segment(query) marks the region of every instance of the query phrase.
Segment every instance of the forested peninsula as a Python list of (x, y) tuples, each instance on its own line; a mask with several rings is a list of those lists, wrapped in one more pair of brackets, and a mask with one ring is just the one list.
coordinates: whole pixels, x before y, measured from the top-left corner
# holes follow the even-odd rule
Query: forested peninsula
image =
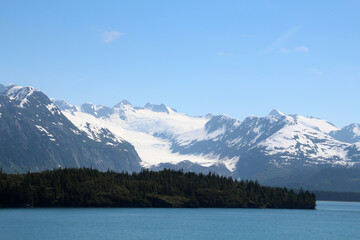
[(7, 174), (0, 171), (0, 207), (162, 207), (167, 208), (176, 207), (180, 208), (184, 207), (195, 208), (201, 207), (208, 208), (279, 208), (302, 209), (314, 209), (316, 205), (315, 194), (301, 190), (297, 192), (283, 188), (261, 186), (257, 181), (238, 181), (211, 173), (207, 174), (184, 173), (183, 171), (165, 170), (157, 172), (146, 170), (136, 173), (117, 173), (112, 171), (102, 172), (93, 169), (83, 168), (78, 169), (72, 168), (70, 169), (60, 169), (36, 173), (18, 174)]

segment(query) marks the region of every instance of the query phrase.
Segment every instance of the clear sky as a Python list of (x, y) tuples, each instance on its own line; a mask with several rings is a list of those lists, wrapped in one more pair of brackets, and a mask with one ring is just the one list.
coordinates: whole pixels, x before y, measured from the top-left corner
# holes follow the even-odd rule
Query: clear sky
[(191, 115), (204, 115), (210, 112), (217, 114), (223, 113), (242, 120), (248, 115), (265, 116), (275, 107), (284, 112), (324, 118), (341, 127), (353, 122), (360, 122), (360, 1), (208, 1), (155, 1), (47, 1), (30, 1), (0, 0), (0, 83), (6, 85), (12, 83), (25, 86), (33, 86), (43, 91), (50, 97), (66, 100), (77, 105), (87, 102), (112, 106), (125, 98), (137, 106), (142, 106), (147, 102), (162, 103)]

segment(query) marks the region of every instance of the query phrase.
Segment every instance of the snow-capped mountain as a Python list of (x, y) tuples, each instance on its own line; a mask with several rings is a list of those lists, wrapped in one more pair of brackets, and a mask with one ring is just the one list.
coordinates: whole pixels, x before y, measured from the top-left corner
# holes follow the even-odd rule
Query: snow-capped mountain
[[(250, 116), (242, 121), (223, 115), (208, 115), (201, 117), (189, 116), (163, 104), (158, 105), (149, 103), (142, 107), (136, 107), (126, 100), (121, 101), (113, 107), (88, 103), (78, 106), (73, 105), (61, 100), (50, 99), (43, 93), (33, 88), (12, 85), (6, 86), (0, 85), (0, 165), (10, 171), (40, 170), (50, 168), (72, 166), (91, 166), (103, 170), (111, 169), (118, 171), (139, 171), (141, 167), (157, 170), (165, 168), (181, 169), (185, 171), (204, 172), (215, 172), (225, 176), (232, 176), (236, 178), (256, 178), (266, 184), (287, 184), (293, 186), (302, 181), (311, 184), (310, 176), (321, 172), (321, 176), (329, 176), (333, 171), (327, 172), (326, 168), (355, 169), (360, 166), (360, 137), (358, 124), (353, 124), (341, 129), (325, 120), (297, 115), (288, 115), (274, 109), (267, 116), (261, 117)], [(339, 176), (345, 176), (343, 171)]]
[[(101, 128), (96, 130), (96, 135), (91, 138), (85, 133), (80, 130), (64, 116), (57, 106), (43, 93), (31, 87), (24, 87), (13, 85), (6, 86), (0, 85), (0, 165), (5, 171), (14, 172), (38, 171), (46, 169), (51, 169), (61, 167), (93, 167), (102, 170), (111, 169), (121, 171), (132, 171), (140, 169), (140, 159), (131, 144), (116, 136), (115, 136), (106, 129)], [(87, 125), (88, 131), (92, 131), (93, 126)]]
[(77, 107), (61, 102), (55, 101), (62, 111), (64, 115), (80, 129), (91, 135), (92, 133), (85, 128), (89, 124), (95, 128), (106, 128), (116, 136), (120, 137), (133, 144), (141, 159), (141, 166), (149, 168), (158, 169), (162, 167), (200, 169), (206, 169), (220, 172), (225, 175), (231, 175), (237, 177), (249, 177), (258, 176), (272, 169), (290, 169), (306, 167), (340, 166), (345, 167), (356, 167), (360, 162), (357, 145), (334, 138), (332, 133), (342, 131), (327, 121), (312, 117), (306, 117), (298, 115), (286, 115), (275, 109), (266, 117), (248, 117), (242, 122), (225, 115), (197, 117), (188, 116), (162, 104), (156, 105), (149, 103), (142, 108), (132, 106), (128, 101), (124, 100), (112, 108), (101, 105), (97, 106), (89, 103)]

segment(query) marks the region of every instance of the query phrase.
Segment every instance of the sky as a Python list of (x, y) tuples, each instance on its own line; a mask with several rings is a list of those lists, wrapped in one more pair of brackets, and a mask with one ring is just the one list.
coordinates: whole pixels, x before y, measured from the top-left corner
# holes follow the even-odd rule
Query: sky
[(24, 86), (33, 86), (53, 98), (62, 99), (77, 105), (87, 102), (112, 106), (125, 98), (137, 107), (149, 102), (158, 104), (163, 103), (189, 115), (224, 114), (242, 120), (249, 115), (266, 116), (274, 107), (285, 113), (325, 118), (339, 127), (360, 121), (360, 1), (209, 1), (156, 1), (65, 1), (8, 1), (0, 0), (0, 83), (6, 85), (11, 83)]

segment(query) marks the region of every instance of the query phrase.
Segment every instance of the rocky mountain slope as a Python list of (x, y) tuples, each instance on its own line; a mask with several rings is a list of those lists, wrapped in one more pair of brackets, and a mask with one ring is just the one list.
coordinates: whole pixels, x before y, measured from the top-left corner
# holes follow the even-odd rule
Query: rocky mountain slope
[[(66, 118), (54, 103), (43, 93), (31, 87), (23, 87), (12, 85), (6, 86), (0, 85), (0, 164), (3, 170), (10, 172), (16, 172), (37, 171), (62, 167), (92, 167), (104, 170), (110, 169), (122, 171), (132, 171), (140, 169), (140, 159), (131, 144), (109, 132), (106, 128), (96, 129), (96, 136), (92, 137), (80, 130), (71, 122)], [(89, 129), (93, 128), (89, 123), (86, 127)]]

